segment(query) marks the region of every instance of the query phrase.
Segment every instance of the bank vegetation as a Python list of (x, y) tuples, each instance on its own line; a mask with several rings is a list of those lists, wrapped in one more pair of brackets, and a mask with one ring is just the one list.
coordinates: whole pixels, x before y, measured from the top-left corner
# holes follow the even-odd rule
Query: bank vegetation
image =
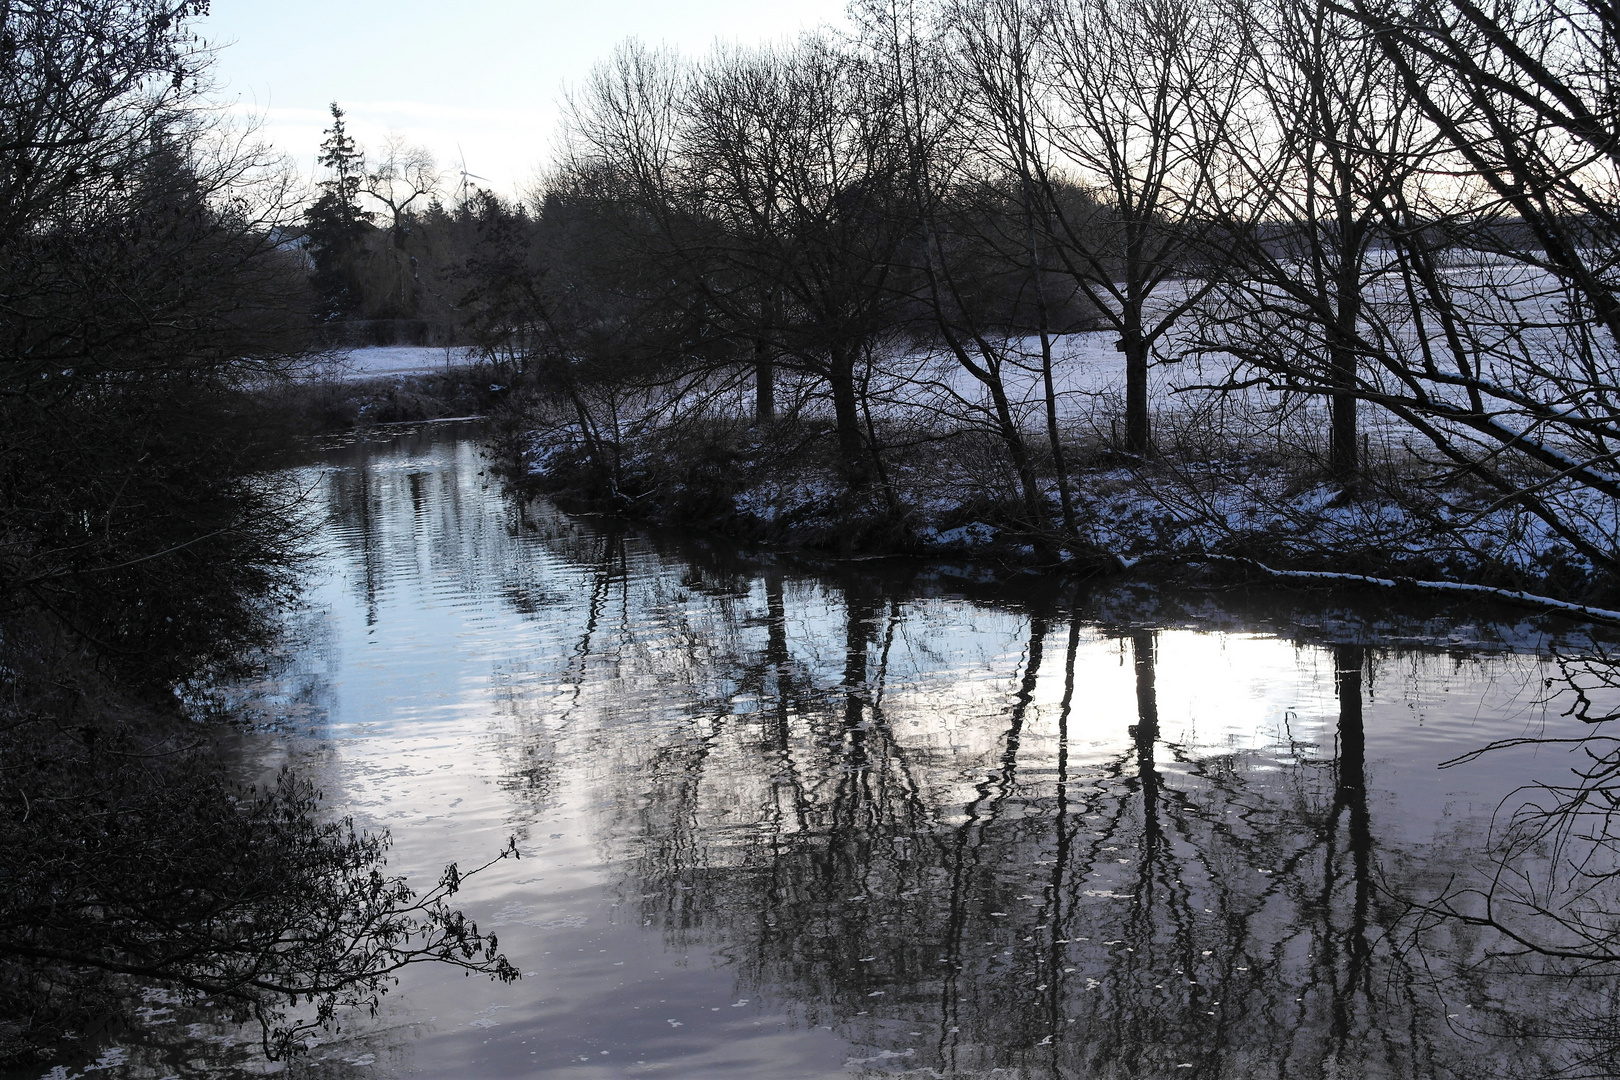
[(190, 0), (28, 0), (0, 5), (0, 554), (0, 1069), (88, 1063), (148, 993), (212, 1017), (257, 1023), (267, 1053), (280, 1057), (354, 1006), (374, 1005), (401, 965), (433, 959), (502, 978), (515, 977), (494, 943), (447, 903), (463, 876), (454, 866), (426, 890), (385, 872), (386, 839), (332, 818), (309, 783), (291, 774), (257, 785), (252, 766), (221, 751), (215, 689), (258, 668), (300, 569), (299, 494), (275, 479), (284, 433), (262, 410), (258, 393), (311, 354), (310, 290), (302, 256), (288, 243), (301, 227), (302, 189), (275, 159), (208, 105), (210, 52), (192, 33), (207, 4)]

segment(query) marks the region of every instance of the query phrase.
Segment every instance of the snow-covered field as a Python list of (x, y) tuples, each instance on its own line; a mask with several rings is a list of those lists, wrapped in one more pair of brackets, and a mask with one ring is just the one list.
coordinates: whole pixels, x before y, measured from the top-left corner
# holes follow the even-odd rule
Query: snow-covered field
[(464, 347), (385, 346), (347, 349), (336, 351), (323, 357), (314, 366), (309, 378), (320, 380), (353, 381), (385, 377), (423, 375), (470, 363), (474, 357), (474, 350)]
[[(1617, 357), (1585, 354), (1565, 339), (1564, 298), (1549, 275), (1520, 267), (1471, 267), (1448, 270), (1455, 303), (1474, 331), (1472, 365), (1486, 387), (1507, 387), (1507, 397), (1528, 393), (1562, 412), (1584, 411), (1590, 397), (1613, 382)], [(1158, 342), (1149, 380), (1151, 410), (1235, 440), (1278, 435), (1285, 425), (1319, 433), (1327, 418), (1325, 401), (1246, 385), (1257, 373), (1234, 370), (1228, 357), (1195, 350), (1195, 315)], [(864, 376), (874, 419), (995, 426), (989, 390), (943, 349), (879, 353)], [(1457, 382), (1437, 324), (1414, 326), (1405, 293), (1386, 275), (1374, 274), (1367, 284), (1369, 336), (1403, 357), (1403, 370), (1397, 377), (1365, 361), (1361, 375), (1380, 391), (1466, 406), (1467, 394)], [(1056, 411), (1067, 429), (1109, 436), (1122, 415), (1125, 386), (1124, 355), (1115, 349), (1116, 332), (1104, 329), (1054, 338), (1053, 367)], [(668, 418), (693, 411), (748, 416), (753, 408), (751, 379), (741, 374), (669, 383), (641, 394), (621, 387), (610, 389), (616, 415)], [(474, 351), (466, 347), (358, 347), (335, 352), (313, 368), (312, 377), (345, 381), (430, 374), (473, 361)], [(1033, 433), (1043, 428), (1045, 407), (1038, 338), (996, 341), (1003, 358), (1002, 377), (1017, 423)], [(786, 364), (779, 369), (779, 401), (808, 415), (831, 412), (824, 386), (792, 374)], [(1364, 406), (1359, 425), (1373, 441), (1406, 439), (1411, 429), (1380, 408)], [(1164, 313), (1158, 309), (1183, 298), (1180, 283), (1170, 282), (1149, 305), (1148, 324)], [(1488, 404), (1511, 422), (1522, 407), (1509, 400), (1494, 399), (1487, 388)], [(1271, 330), (1290, 338), (1298, 330), (1285, 320)], [(1428, 356), (1436, 356), (1443, 370), (1425, 373)], [(1236, 336), (1255, 333), (1237, 322)]]

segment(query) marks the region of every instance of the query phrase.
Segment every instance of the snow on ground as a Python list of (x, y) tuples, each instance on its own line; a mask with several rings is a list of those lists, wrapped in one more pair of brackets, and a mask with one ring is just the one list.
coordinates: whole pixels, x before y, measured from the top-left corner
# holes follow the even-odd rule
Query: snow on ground
[(312, 374), (314, 380), (353, 381), (386, 377), (428, 374), (471, 363), (475, 355), (474, 350), (463, 347), (413, 346), (378, 346), (337, 350), (317, 364)]

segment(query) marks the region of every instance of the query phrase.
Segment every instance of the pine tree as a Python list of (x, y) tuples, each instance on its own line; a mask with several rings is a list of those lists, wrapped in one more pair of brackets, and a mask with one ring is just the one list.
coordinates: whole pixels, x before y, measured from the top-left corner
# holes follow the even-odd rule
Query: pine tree
[(329, 174), (319, 185), (321, 192), (306, 213), (306, 230), (314, 263), (312, 283), (321, 301), (321, 314), (328, 319), (340, 318), (358, 311), (363, 297), (361, 261), (365, 238), (371, 227), (371, 216), (358, 202), (365, 176), (363, 153), (346, 129), (343, 110), (334, 101), (331, 105), (332, 125), (326, 132), (317, 161)]

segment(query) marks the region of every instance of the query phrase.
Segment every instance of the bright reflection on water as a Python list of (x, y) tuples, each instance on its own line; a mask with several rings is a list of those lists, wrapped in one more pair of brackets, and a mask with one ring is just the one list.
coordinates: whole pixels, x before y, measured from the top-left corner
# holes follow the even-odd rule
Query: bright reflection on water
[[(325, 512), (324, 559), (286, 676), (261, 708), (284, 722), (276, 745), (319, 775), (335, 809), (394, 833), (394, 869), (429, 878), (446, 862), (479, 863), (515, 832), (524, 857), (473, 879), (462, 900), (526, 975), (511, 987), (420, 968), (386, 999), (382, 1016), (311, 1052), (318, 1068), (367, 1076), (788, 1077), (1490, 1077), (1605, 1070), (1613, 981), (1547, 979), (1542, 961), (1487, 956), (1502, 940), (1413, 910), (1500, 870), (1503, 801), (1538, 781), (1565, 781), (1577, 752), (1566, 746), (1502, 749), (1448, 769), (1438, 764), (1500, 739), (1582, 729), (1543, 680), (1557, 673), (1528, 628), (1357, 616), (1296, 595), (1287, 614), (1212, 594), (1176, 601), (1139, 590), (1069, 595), (1050, 587), (994, 588), (912, 571), (814, 573), (618, 537), (537, 504), (520, 513), (486, 474), (476, 443), (441, 431), (345, 447), (309, 473)], [(1548, 852), (1534, 847), (1509, 868), (1537, 879)]]

